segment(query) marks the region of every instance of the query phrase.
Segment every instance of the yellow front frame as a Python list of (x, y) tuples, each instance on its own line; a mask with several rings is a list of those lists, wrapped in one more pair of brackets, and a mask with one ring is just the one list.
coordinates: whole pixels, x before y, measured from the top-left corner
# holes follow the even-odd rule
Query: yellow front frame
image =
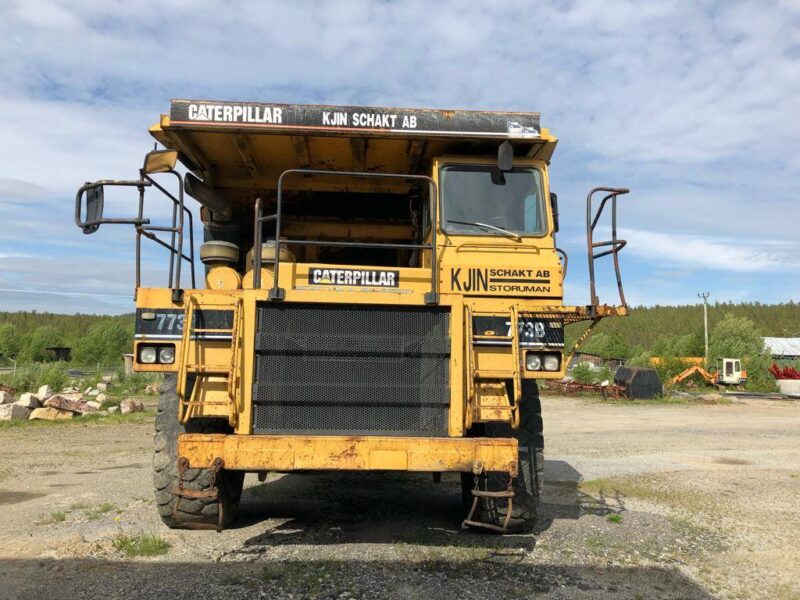
[[(554, 222), (549, 203), (545, 201), (546, 231), (537, 236), (526, 236), (518, 241), (488, 236), (448, 235), (439, 230), (436, 250), (440, 266), (439, 305), (451, 309), (450, 407), (447, 438), (437, 438), (252, 435), (252, 392), (254, 377), (257, 302), (267, 302), (272, 273), (266, 273), (261, 289), (246, 289), (226, 290), (184, 290), (202, 308), (230, 306), (234, 299), (241, 299), (243, 329), (241, 334), (240, 381), (230, 412), (219, 403), (198, 407), (191, 416), (228, 417), (235, 435), (183, 434), (179, 441), (179, 455), (187, 458), (193, 467), (211, 466), (215, 458), (222, 458), (226, 468), (254, 471), (310, 469), (446, 471), (471, 471), (477, 463), (486, 471), (516, 472), (517, 442), (513, 437), (499, 439), (465, 438), (469, 421), (466, 404), (467, 366), (465, 359), (471, 341), (465, 338), (465, 316), (466, 312), (508, 314), (513, 308), (520, 313), (558, 312), (574, 315), (584, 307), (563, 307), (563, 271), (553, 243)], [(311, 285), (307, 274), (312, 267), (337, 268), (333, 265), (281, 262), (279, 286), (285, 290), (285, 302), (304, 302), (424, 306), (426, 292), (430, 291), (430, 257), (418, 268), (398, 268), (401, 284), (396, 288), (381, 288)], [(483, 269), (490, 265), (533, 265), (549, 279), (546, 294), (526, 298), (505, 290), (490, 295), (465, 293), (455, 288), (451, 269)], [(231, 359), (230, 344), (189, 341), (188, 357), (211, 364), (222, 364)], [(173, 304), (170, 289), (140, 288), (137, 292), (137, 308), (144, 309), (184, 308), (186, 303)], [(511, 355), (489, 348), (476, 350), (473, 368), (491, 370), (507, 366)], [(563, 355), (559, 372), (525, 371), (523, 351), (520, 355), (522, 377), (528, 379), (563, 378), (566, 367), (562, 348), (550, 350)], [(544, 199), (550, 197), (546, 163), (540, 160), (522, 159), (515, 164), (535, 166), (541, 173)], [(489, 159), (449, 157), (434, 161), (433, 177), (438, 183), (440, 166), (451, 162), (492, 163)], [(177, 366), (135, 364), (138, 371), (177, 370)], [(481, 413), (504, 421), (509, 417), (501, 408), (488, 407)], [(204, 390), (205, 398), (221, 398), (221, 388)], [(140, 344), (153, 342), (145, 337), (136, 341), (135, 358)], [(176, 356), (182, 356), (180, 342), (176, 342)]]

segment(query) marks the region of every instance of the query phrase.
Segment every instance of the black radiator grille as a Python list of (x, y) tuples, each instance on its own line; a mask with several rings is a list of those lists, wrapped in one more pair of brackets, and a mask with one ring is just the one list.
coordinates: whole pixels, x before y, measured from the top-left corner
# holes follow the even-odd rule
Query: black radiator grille
[(449, 398), (449, 310), (437, 307), (395, 307), (333, 304), (265, 303), (258, 306), (255, 377), (253, 392), (255, 433), (305, 433), (315, 434), (439, 436), (447, 434)]

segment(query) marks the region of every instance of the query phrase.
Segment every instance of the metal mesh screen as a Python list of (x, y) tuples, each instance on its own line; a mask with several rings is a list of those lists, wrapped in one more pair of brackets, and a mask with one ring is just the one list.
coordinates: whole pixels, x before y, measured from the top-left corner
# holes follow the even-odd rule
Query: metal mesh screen
[(428, 436), (446, 435), (449, 403), (449, 310), (437, 307), (412, 307), (358, 306), (286, 303), (259, 305), (256, 344), (256, 370), (253, 392), (255, 433), (292, 433), (370, 435), (382, 434)]

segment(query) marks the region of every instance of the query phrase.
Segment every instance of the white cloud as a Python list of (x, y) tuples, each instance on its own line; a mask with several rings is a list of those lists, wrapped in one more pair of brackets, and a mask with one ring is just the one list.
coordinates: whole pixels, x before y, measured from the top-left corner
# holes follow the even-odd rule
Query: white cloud
[(800, 265), (800, 244), (789, 242), (768, 242), (720, 237), (701, 237), (690, 235), (626, 229), (620, 232), (629, 242), (627, 252), (660, 266), (667, 265), (683, 266), (688, 268), (738, 272), (795, 271)]

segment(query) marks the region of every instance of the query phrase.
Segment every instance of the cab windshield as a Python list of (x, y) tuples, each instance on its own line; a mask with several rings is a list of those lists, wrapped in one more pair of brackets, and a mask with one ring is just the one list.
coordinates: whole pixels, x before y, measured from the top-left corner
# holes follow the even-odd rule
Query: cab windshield
[(537, 169), (530, 167), (516, 167), (511, 171), (502, 172), (492, 165), (450, 165), (442, 168), (440, 174), (443, 211), (443, 229), (450, 234), (489, 235), (499, 236), (507, 232), (519, 235), (541, 235), (546, 229), (542, 198), (541, 174)]

